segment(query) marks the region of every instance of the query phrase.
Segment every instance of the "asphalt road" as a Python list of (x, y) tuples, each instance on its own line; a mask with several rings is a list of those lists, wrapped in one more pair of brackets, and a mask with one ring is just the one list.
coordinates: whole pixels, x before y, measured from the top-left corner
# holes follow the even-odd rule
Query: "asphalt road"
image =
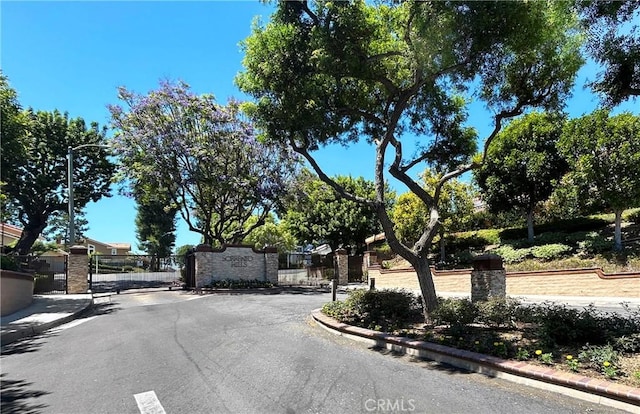
[(38, 337), (13, 344), (1, 349), (2, 413), (356, 413), (379, 412), (457, 413), (616, 413), (620, 411), (503, 381), (386, 353), (329, 333), (316, 326), (307, 315), (331, 298), (329, 294), (229, 295), (192, 296), (177, 292), (152, 293), (113, 295), (110, 303), (104, 298), (92, 314)]

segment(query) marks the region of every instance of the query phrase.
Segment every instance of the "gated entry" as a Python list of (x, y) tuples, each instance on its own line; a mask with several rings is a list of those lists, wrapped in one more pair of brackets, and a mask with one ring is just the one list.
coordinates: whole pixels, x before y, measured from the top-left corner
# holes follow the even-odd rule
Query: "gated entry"
[(158, 258), (154, 256), (140, 255), (114, 256), (93, 255), (89, 263), (89, 288), (93, 293), (108, 292), (117, 292), (127, 289), (161, 287), (179, 285), (181, 277), (180, 269), (184, 264), (177, 255), (164, 258)]

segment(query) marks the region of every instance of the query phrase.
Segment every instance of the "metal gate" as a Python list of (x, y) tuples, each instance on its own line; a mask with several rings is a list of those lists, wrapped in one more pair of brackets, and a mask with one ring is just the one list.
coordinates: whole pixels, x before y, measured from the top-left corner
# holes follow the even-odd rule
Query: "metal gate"
[(168, 287), (180, 285), (181, 276), (180, 271), (182, 264), (179, 256), (171, 256), (164, 258), (145, 255), (132, 255), (120, 256), (94, 255), (90, 257), (89, 268), (89, 288), (93, 293), (110, 292), (118, 292), (129, 289)]
[(184, 275), (183, 279), (186, 289), (192, 289), (196, 287), (195, 278), (195, 250), (192, 249), (188, 251), (184, 257)]

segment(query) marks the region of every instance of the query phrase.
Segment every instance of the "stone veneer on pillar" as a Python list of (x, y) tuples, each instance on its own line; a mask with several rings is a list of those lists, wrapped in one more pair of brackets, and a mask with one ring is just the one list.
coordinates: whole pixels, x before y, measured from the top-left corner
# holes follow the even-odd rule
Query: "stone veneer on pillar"
[(70, 247), (70, 252), (68, 260), (67, 294), (84, 294), (88, 293), (89, 287), (88, 281), (89, 261), (89, 257), (87, 253), (87, 247), (78, 245)]
[(335, 276), (338, 280), (338, 285), (348, 285), (348, 255), (346, 249), (336, 249), (335, 252), (335, 259), (337, 262), (337, 270), (338, 274)]
[(492, 298), (506, 298), (506, 272), (503, 266), (502, 257), (492, 254), (485, 254), (475, 258), (473, 262), (473, 269), (471, 273), (471, 298), (472, 302), (481, 301), (486, 301)]

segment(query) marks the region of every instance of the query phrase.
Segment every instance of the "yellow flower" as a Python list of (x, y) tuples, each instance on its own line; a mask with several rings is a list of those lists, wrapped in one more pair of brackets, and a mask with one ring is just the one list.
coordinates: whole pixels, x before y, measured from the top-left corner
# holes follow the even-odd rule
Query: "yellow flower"
[(478, 345), (479, 343), (479, 341), (475, 341), (475, 345)]
[(609, 361), (606, 361), (602, 364), (606, 367), (609, 367), (611, 365)]
[(494, 342), (493, 345), (495, 346), (499, 346), (499, 343), (498, 342)]
[(573, 358), (573, 356), (571, 355), (567, 355), (566, 358), (568, 360), (572, 360)]
[(540, 355), (542, 354), (542, 350), (536, 350), (535, 353), (536, 355)]

